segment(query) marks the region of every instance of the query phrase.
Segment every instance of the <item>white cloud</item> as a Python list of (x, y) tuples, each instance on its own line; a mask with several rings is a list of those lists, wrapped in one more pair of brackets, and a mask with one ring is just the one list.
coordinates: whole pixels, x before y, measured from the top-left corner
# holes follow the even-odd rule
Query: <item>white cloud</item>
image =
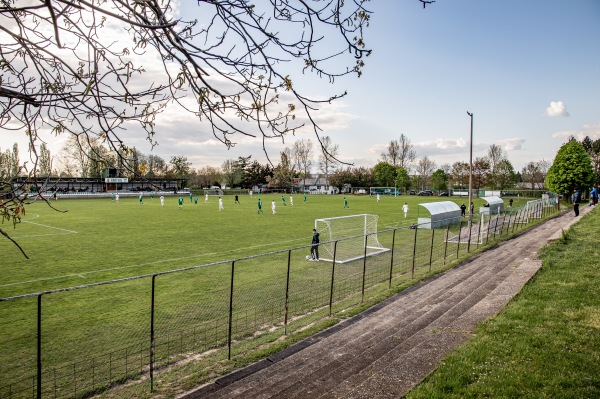
[(548, 107), (546, 109), (546, 115), (551, 117), (560, 116), (568, 117), (569, 115), (568, 111), (566, 109), (566, 105), (561, 101), (552, 101)]
[(580, 129), (569, 130), (565, 131), (559, 131), (552, 134), (552, 138), (570, 139), (568, 138), (573, 137), (580, 141), (583, 140), (586, 136), (593, 140), (600, 139), (600, 123), (598, 124), (587, 124), (583, 125)]
[(512, 139), (508, 139), (500, 140), (496, 143), (499, 145), (506, 151), (523, 150), (523, 145), (526, 140), (527, 139), (519, 138), (514, 138)]

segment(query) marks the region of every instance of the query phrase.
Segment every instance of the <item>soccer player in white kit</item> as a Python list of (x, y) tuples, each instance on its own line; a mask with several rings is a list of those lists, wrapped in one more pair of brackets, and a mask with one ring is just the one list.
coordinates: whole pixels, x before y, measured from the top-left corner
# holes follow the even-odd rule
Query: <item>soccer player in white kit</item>
[(272, 200), (271, 209), (272, 207), (272, 213), (275, 214), (276, 212), (276, 204), (275, 200)]
[(160, 198), (160, 202), (162, 207), (164, 207), (164, 196), (161, 195)]
[(408, 217), (407, 216), (407, 215), (409, 208), (407, 203), (405, 203), (402, 208), (402, 209), (404, 213), (404, 218)]
[(219, 197), (219, 211), (220, 211), (224, 210), (223, 203), (223, 201), (221, 197)]
[(291, 194), (289, 198), (290, 200), (290, 205), (293, 206), (294, 205), (293, 202), (293, 198)]

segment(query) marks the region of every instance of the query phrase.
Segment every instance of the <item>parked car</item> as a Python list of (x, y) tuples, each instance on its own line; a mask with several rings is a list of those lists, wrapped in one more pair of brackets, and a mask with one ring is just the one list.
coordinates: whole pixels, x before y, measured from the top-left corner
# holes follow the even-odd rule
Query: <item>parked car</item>
[(447, 196), (449, 196), (448, 192), (442, 192), (438, 195), (441, 196), (449, 197)]
[(410, 190), (409, 194), (412, 195), (416, 195), (416, 191), (414, 190)]
[(430, 190), (423, 190), (418, 193), (418, 196), (433, 196), (433, 192)]

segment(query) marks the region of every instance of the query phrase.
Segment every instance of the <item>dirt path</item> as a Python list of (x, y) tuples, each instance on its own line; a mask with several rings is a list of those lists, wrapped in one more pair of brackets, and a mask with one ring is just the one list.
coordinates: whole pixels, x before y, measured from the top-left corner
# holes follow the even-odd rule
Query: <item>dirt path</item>
[[(469, 339), (477, 324), (497, 314), (535, 274), (541, 266), (536, 254), (548, 241), (559, 238), (563, 231), (578, 220), (571, 211), (547, 221), (531, 230), (474, 257), (450, 270), (420, 283), (360, 314), (262, 361), (231, 374), (185, 395), (185, 399), (212, 398), (397, 398), (408, 392), (436, 368), (438, 363), (457, 346)], [(581, 207), (581, 215), (588, 213), (593, 208)]]

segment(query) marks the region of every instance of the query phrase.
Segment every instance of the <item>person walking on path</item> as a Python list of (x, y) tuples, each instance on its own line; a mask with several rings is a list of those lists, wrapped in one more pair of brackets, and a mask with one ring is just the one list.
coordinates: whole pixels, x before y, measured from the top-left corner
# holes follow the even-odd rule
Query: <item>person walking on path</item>
[(593, 187), (590, 193), (590, 205), (594, 206), (597, 204), (598, 198), (598, 191), (597, 187)]
[(573, 204), (573, 209), (576, 217), (579, 216), (579, 207), (581, 200), (581, 191), (580, 189), (576, 189), (573, 194), (572, 200)]

